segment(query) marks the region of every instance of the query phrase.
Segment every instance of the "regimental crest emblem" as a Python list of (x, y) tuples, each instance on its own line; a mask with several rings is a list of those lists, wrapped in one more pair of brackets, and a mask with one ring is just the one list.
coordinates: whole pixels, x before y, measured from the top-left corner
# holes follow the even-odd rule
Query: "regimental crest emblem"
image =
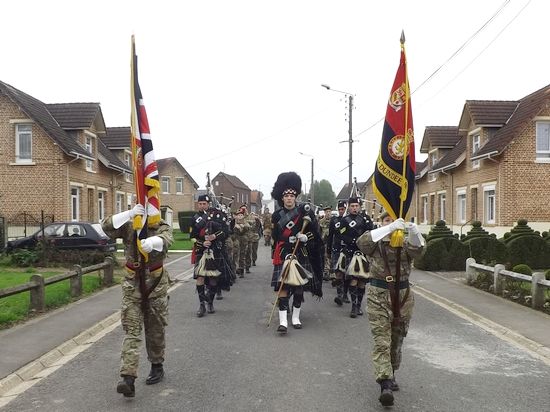
[(395, 160), (402, 160), (405, 152), (405, 147), (404, 136), (400, 135), (396, 135), (389, 141), (388, 146), (388, 152), (391, 157)]
[(405, 103), (406, 96), (405, 87), (405, 83), (402, 83), (396, 90), (391, 93), (388, 103), (396, 112), (400, 111), (403, 107)]

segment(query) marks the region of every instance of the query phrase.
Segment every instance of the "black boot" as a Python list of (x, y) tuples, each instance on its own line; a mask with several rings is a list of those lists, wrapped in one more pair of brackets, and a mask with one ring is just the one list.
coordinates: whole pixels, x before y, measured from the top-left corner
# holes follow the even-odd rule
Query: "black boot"
[(127, 375), (122, 375), (122, 379), (117, 385), (117, 393), (120, 393), (124, 395), (124, 397), (135, 397), (135, 387), (134, 385), (135, 377)]
[(246, 268), (245, 271), (245, 273), (249, 274), (250, 272), (250, 268)]
[(243, 269), (241, 268), (239, 269), (237, 269), (237, 273), (239, 278), (244, 278), (244, 276)]
[(358, 302), (357, 306), (358, 312), (356, 313), (360, 316), (363, 316), (362, 305), (362, 301), (364, 296), (365, 290), (365, 289), (358, 288), (358, 292), (357, 301)]
[(215, 297), (216, 292), (215, 288), (209, 288), (208, 293), (208, 298), (207, 303), (208, 313), (210, 314), (215, 313), (215, 310), (213, 305), (213, 301)]
[(164, 375), (163, 364), (161, 363), (153, 363), (151, 367), (150, 373), (146, 379), (146, 384), (149, 385), (155, 384), (159, 382), (163, 379)]
[(348, 292), (349, 286), (347, 281), (344, 281), (343, 292), (343, 302), (346, 303), (350, 303), (350, 299), (348, 297)]
[(342, 285), (337, 285), (336, 289), (337, 291), (337, 295), (334, 299), (334, 301), (338, 306), (342, 306), (343, 302), (343, 290)]
[(196, 312), (196, 316), (198, 317), (202, 317), (205, 315), (206, 311), (205, 303), (207, 299), (205, 292), (205, 285), (196, 285), (196, 287), (200, 303), (200, 305), (198, 311)]
[(217, 293), (216, 298), (217, 300), (221, 300), (223, 299), (222, 292), (220, 289)]
[(357, 295), (357, 287), (355, 286), (350, 286), (349, 288), (351, 299), (352, 306), (350, 314), (351, 319), (352, 318), (356, 318), (358, 314)]
[(198, 310), (196, 314), (197, 317), (203, 317), (206, 313), (206, 307), (204, 302), (200, 302), (200, 305)]
[(379, 398), (380, 403), (384, 406), (392, 406), (394, 403), (394, 398), (393, 393), (391, 388), (392, 384), (390, 379), (385, 379), (380, 382), (381, 392), (381, 394)]

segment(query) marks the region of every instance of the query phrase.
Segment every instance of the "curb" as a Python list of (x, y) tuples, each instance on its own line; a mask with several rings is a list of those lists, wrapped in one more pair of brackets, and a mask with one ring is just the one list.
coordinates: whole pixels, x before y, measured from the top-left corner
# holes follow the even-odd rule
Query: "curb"
[(550, 365), (550, 348), (549, 348), (495, 322), (475, 313), (467, 308), (447, 299), (416, 284), (414, 288), (415, 293), (455, 314), (460, 317), (478, 326), (499, 338), (513, 344), (523, 350), (527, 351), (533, 356)]
[[(68, 360), (62, 358), (68, 358), (70, 359), (87, 348), (105, 334), (116, 327), (117, 323), (120, 319), (120, 311), (119, 311), (110, 316), (71, 339), (62, 344), (4, 378), (0, 380), (0, 408), (6, 404), (3, 398), (8, 398), (8, 402), (14, 397), (39, 381), (39, 380), (55, 370)], [(47, 373), (43, 373), (48, 369), (54, 369)]]

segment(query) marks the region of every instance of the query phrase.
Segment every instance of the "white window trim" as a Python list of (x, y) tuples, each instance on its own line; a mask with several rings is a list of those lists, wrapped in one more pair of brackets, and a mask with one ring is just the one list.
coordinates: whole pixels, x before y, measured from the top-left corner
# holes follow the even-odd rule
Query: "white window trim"
[[(89, 154), (93, 157), (94, 155), (94, 141), (95, 135), (89, 132), (85, 131), (84, 132), (85, 136), (84, 139), (85, 143), (85, 147)], [(94, 165), (93, 160), (88, 159), (84, 159), (85, 163), (86, 171), (90, 172), (94, 172), (94, 168), (93, 167)], [(88, 139), (90, 139), (90, 148), (88, 151)]]
[[(429, 205), (428, 206), (429, 201), (428, 199), (429, 195), (425, 194), (427, 195), (421, 195), (420, 197), (421, 201), (422, 213), (422, 217), (423, 219), (421, 223), (423, 224), (427, 224), (428, 221), (427, 216), (428, 209)], [(426, 208), (424, 210), (424, 206), (425, 204)], [(424, 204), (424, 199), (426, 199), (426, 200)]]
[(428, 173), (428, 180), (427, 178), (428, 183), (431, 183), (436, 181), (437, 179), (437, 173)]
[[(472, 149), (471, 154), (472, 156), (476, 154), (480, 149), (481, 147), (481, 133), (475, 133), (471, 135), (472, 143)], [(479, 169), (480, 165), (480, 159), (476, 159), (478, 160), (472, 160), (472, 169)], [(474, 153), (474, 138), (477, 137), (479, 138), (479, 145), (476, 151)]]
[[(24, 165), (35, 164), (33, 161), (33, 152), (32, 148), (33, 144), (33, 139), (32, 124), (21, 122), (15, 123), (15, 164), (20, 165)], [(26, 125), (31, 126), (30, 137), (30, 159), (19, 159), (20, 154), (19, 149), (20, 149), (19, 138), (19, 134), (18, 126), (24, 126)]]
[(107, 193), (106, 190), (101, 190), (98, 188), (97, 196), (98, 208), (98, 220), (100, 221), (104, 219), (105, 217), (105, 207), (106, 197)]
[(535, 158), (536, 156), (535, 162), (538, 163), (550, 163), (550, 158), (548, 157), (538, 157), (539, 153), (542, 154), (550, 154), (550, 149), (548, 150), (539, 150), (537, 146), (538, 142), (537, 136), (538, 126), (539, 123), (546, 123), (550, 125), (550, 120), (537, 120), (539, 121), (535, 121)]
[[(74, 185), (71, 185), (70, 190), (71, 212), (71, 216), (70, 220), (73, 221), (79, 221), (80, 211), (80, 201), (81, 191), (80, 189), (84, 186), (82, 185), (78, 186)], [(76, 208), (73, 208), (73, 199), (75, 199), (76, 197), (76, 205), (75, 203)], [(72, 193), (73, 189), (76, 189), (77, 192), (75, 196)], [(76, 218), (72, 217), (76, 215)]]
[[(466, 223), (467, 211), (467, 197), (466, 190), (457, 190), (456, 196), (457, 202), (457, 219), (458, 223)], [(461, 210), (461, 206), (460, 197), (462, 197), (463, 195), (464, 201), (464, 210)], [(462, 218), (462, 213), (464, 216), (464, 218)]]
[[(496, 185), (495, 183), (492, 183), (488, 184), (484, 184), (483, 187), (483, 214), (484, 222), (487, 224), (495, 224), (496, 222)], [(495, 218), (491, 220), (487, 219), (487, 214), (486, 193), (486, 192), (490, 191), (494, 191), (495, 192), (494, 201), (494, 209), (493, 213)]]
[[(176, 194), (181, 195), (183, 194), (184, 190), (184, 177), (175, 177), (176, 190)], [(181, 184), (182, 190), (180, 191), (177, 190), (178, 182), (178, 180), (181, 180)]]
[[(447, 200), (446, 191), (440, 191), (438, 192), (437, 192), (439, 204), (439, 214), (440, 220), (441, 220), (445, 221), (446, 213), (446, 204)], [(444, 203), (445, 203), (444, 207), (442, 207)], [(445, 200), (443, 203), (443, 199), (446, 199)], [(442, 196), (440, 195), (444, 195), (444, 198)]]
[[(165, 194), (170, 194), (170, 176), (161, 176), (161, 181), (160, 179), (162, 193)], [(168, 186), (167, 191), (164, 191), (164, 187), (163, 189), (164, 183), (164, 179), (168, 179)]]

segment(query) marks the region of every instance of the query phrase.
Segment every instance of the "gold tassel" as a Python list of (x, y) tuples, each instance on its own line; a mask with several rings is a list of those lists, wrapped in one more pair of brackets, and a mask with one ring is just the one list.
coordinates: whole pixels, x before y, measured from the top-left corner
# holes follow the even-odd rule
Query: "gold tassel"
[(403, 247), (404, 241), (404, 234), (402, 230), (397, 230), (392, 233), (390, 240), (390, 246), (395, 248), (399, 247)]

